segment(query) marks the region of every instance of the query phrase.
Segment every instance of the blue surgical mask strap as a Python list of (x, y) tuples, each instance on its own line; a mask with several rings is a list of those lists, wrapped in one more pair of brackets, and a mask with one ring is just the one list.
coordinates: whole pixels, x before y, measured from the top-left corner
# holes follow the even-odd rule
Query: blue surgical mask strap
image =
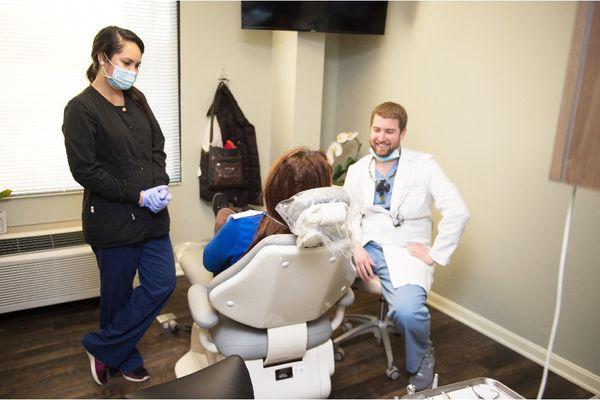
[[(113, 74), (111, 75), (114, 75), (115, 70), (115, 66), (110, 60), (104, 51), (103, 54), (105, 58), (108, 62), (109, 63), (113, 66)], [(103, 71), (104, 71), (104, 75), (106, 78), (110, 78), (113, 76), (109, 76), (106, 70), (105, 65), (102, 65)]]

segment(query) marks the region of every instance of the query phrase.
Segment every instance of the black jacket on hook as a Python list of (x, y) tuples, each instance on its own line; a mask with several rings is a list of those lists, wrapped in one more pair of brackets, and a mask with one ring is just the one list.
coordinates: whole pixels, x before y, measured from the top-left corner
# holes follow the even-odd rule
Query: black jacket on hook
[[(254, 126), (247, 120), (227, 86), (224, 82), (220, 82), (207, 115), (210, 116), (214, 109), (215, 118), (220, 127), (223, 143), (230, 139), (239, 149), (242, 159), (242, 167), (243, 183), (239, 188), (223, 189), (218, 191), (227, 195), (236, 207), (243, 207), (249, 204), (261, 205), (261, 183), (259, 159), (255, 130)], [(216, 192), (210, 188), (208, 180), (208, 153), (202, 148), (200, 162), (201, 174), (199, 178), (200, 182), (200, 199), (211, 201)]]

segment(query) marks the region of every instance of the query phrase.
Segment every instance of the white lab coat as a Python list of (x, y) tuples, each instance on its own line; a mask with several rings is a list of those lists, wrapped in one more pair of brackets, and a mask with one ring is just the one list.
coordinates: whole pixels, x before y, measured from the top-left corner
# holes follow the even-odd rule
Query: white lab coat
[[(410, 255), (405, 247), (408, 242), (420, 243), (431, 247), (429, 255), (437, 264), (447, 265), (459, 242), (460, 237), (470, 217), (467, 207), (455, 186), (442, 171), (432, 155), (408, 149), (402, 148), (391, 197), (391, 206), (389, 211), (379, 206), (373, 206), (375, 186), (375, 162), (370, 154), (362, 158), (348, 169), (344, 187), (351, 199), (351, 221), (354, 238), (363, 246), (370, 241), (375, 241), (382, 246), (393, 287), (399, 287), (409, 283), (419, 285), (429, 292), (433, 279), (434, 268)], [(432, 244), (432, 211), (431, 206), (433, 202), (443, 216), (438, 225), (438, 233)], [(394, 226), (394, 222), (403, 221), (400, 226)]]

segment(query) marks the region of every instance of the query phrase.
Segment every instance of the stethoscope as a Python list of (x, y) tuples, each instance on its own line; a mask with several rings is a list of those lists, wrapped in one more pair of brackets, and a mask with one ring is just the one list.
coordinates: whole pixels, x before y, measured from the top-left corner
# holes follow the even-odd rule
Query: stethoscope
[[(371, 178), (375, 184), (375, 190), (379, 195), (382, 202), (384, 201), (384, 195), (390, 191), (391, 187), (390, 183), (386, 180), (389, 178), (387, 178), (383, 178), (378, 181), (375, 176), (373, 172), (375, 170), (374, 163), (375, 159), (376, 158), (372, 157), (369, 164), (369, 174)], [(394, 227), (399, 227), (403, 225), (404, 221), (404, 217), (400, 214), (398, 209), (395, 216), (392, 213), (390, 209), (390, 213)], [(397, 166), (396, 169), (390, 177), (390, 179), (395, 177), (397, 170)]]

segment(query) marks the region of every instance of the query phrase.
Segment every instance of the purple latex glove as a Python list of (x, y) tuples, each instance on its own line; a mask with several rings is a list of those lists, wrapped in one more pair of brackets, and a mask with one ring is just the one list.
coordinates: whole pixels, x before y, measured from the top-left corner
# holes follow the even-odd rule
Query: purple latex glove
[(145, 207), (151, 210), (152, 212), (157, 213), (166, 207), (171, 199), (171, 195), (168, 191), (168, 186), (164, 185), (161, 185), (142, 191), (142, 207)]

